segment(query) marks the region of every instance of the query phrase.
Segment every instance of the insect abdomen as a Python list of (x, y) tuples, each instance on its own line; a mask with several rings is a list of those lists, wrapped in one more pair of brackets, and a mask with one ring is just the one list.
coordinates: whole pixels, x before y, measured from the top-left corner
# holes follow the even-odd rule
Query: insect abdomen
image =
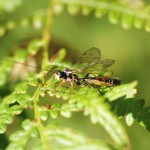
[(89, 84), (100, 86), (116, 86), (121, 84), (121, 80), (113, 78), (100, 78), (93, 77), (89, 78), (85, 78), (84, 80)]
[(107, 84), (111, 86), (111, 85), (114, 86), (112, 85), (116, 86), (121, 84), (121, 80), (113, 78), (100, 78), (99, 80), (102, 82)]

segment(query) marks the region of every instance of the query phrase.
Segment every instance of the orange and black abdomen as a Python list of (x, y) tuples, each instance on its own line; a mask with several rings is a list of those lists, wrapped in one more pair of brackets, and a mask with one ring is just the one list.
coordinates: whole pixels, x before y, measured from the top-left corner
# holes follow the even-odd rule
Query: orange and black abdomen
[(121, 80), (113, 78), (107, 78), (103, 77), (105, 78), (99, 78), (99, 80), (103, 83), (105, 83), (111, 86), (116, 86), (121, 84)]
[(121, 84), (121, 80), (120, 79), (110, 78), (105, 77), (101, 78), (97, 77), (90, 77), (83, 79), (89, 84), (91, 84), (97, 86), (116, 86)]

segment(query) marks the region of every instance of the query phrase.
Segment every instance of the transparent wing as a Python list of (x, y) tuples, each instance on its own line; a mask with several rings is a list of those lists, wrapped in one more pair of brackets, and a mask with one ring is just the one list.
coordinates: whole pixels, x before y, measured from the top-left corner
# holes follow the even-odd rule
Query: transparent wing
[(106, 60), (101, 60), (100, 63), (100, 67), (98, 68), (105, 69), (109, 67), (115, 63), (115, 60), (109, 59), (104, 59)]
[(73, 66), (68, 69), (72, 70), (74, 72), (78, 72), (86, 74), (87, 73), (92, 73), (97, 74), (101, 72), (104, 72), (106, 68), (110, 67), (115, 61), (110, 59), (100, 60), (100, 58), (101, 54), (100, 49), (93, 47), (91, 48), (84, 53)]
[[(82, 72), (86, 73), (97, 74), (103, 74), (107, 72), (107, 70), (106, 69), (112, 65), (113, 65), (115, 61), (110, 59), (104, 59), (106, 60), (102, 60), (98, 63), (90, 66), (88, 66), (82, 69)], [(112, 72), (111, 74), (113, 74)]]
[(77, 60), (77, 61), (73, 66), (68, 69), (73, 70), (77, 72), (83, 72), (81, 71), (87, 68), (95, 65), (96, 64), (100, 63), (100, 58), (101, 54), (100, 49), (93, 47), (89, 49)]

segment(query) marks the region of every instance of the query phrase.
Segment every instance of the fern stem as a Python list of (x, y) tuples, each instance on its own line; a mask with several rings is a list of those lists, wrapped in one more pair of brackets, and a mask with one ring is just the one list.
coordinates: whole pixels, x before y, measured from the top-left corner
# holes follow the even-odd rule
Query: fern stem
[(41, 138), (41, 140), (44, 146), (44, 149), (49, 150), (51, 149), (51, 146), (49, 141), (48, 138), (44, 132), (44, 130), (45, 132), (44, 127), (41, 121), (40, 116), (40, 112), (38, 108), (38, 103), (40, 94), (40, 90), (42, 86), (43, 85), (39, 85), (39, 86), (36, 91), (33, 97), (34, 99), (34, 107), (35, 115), (35, 119), (37, 122), (37, 127), (39, 131)]
[[(50, 4), (48, 8), (47, 21), (44, 31), (42, 39), (43, 39), (43, 55), (42, 64), (42, 68), (45, 68), (47, 66), (48, 58), (48, 46), (51, 39), (51, 32), (53, 21), (53, 8), (54, 0), (49, 2), (51, 3)], [(40, 90), (42, 86), (43, 82), (44, 84), (44, 77), (42, 83), (42, 84), (40, 84), (36, 91), (34, 95), (34, 104), (35, 118), (37, 122), (37, 126), (40, 133), (42, 144), (43, 142), (44, 148), (44, 149), (48, 150), (52, 149), (51, 146), (50, 141), (49, 143), (48, 137), (44, 132), (45, 130), (40, 118), (40, 112), (38, 108), (39, 97), (40, 95)], [(43, 73), (44, 75), (44, 70)]]
[(48, 60), (48, 47), (51, 40), (51, 33), (53, 21), (54, 14), (53, 11), (53, 3), (55, 2), (51, 1), (50, 0), (50, 4), (48, 8), (47, 18), (47, 22), (44, 30), (42, 40), (43, 38), (43, 57), (42, 64), (42, 68), (45, 68), (47, 64)]

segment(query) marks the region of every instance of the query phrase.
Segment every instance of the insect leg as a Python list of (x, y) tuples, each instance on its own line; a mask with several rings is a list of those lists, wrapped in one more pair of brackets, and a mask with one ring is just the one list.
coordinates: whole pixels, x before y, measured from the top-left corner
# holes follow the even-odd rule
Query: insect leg
[(75, 78), (73, 74), (72, 77), (71, 87), (69, 88), (73, 88), (74, 86), (74, 82)]
[(96, 87), (96, 88), (101, 95), (104, 94), (99, 90), (100, 89)]
[(57, 90), (67, 81), (64, 79), (62, 81), (56, 89)]
[(103, 94), (97, 86), (93, 85), (91, 86), (95, 88), (96, 88), (101, 95), (103, 95)]
[(88, 74), (83, 78), (87, 78), (89, 76), (89, 72)]

